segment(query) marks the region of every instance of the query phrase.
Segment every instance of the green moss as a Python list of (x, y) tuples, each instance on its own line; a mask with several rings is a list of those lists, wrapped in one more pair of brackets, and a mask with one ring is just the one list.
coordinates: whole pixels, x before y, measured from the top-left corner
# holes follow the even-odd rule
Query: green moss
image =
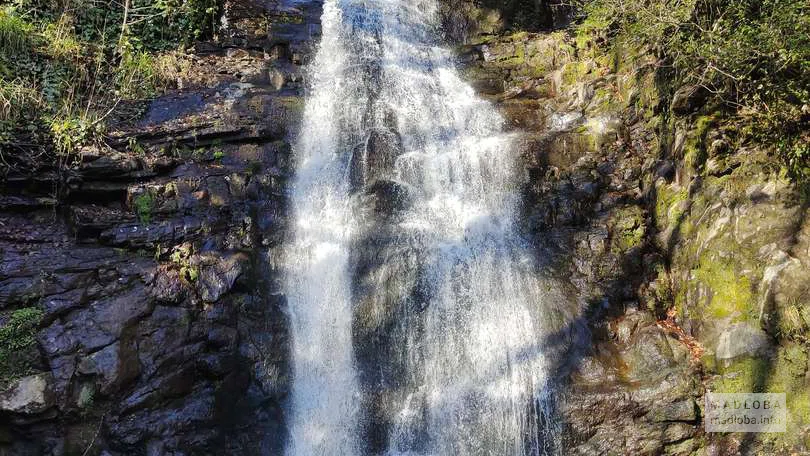
[(596, 42), (602, 34), (603, 31), (607, 29), (612, 21), (606, 16), (592, 13), (588, 15), (584, 21), (578, 25), (575, 31), (574, 41), (575, 41), (577, 50), (582, 53), (586, 53), (593, 50), (596, 46)]
[(625, 251), (637, 246), (641, 244), (644, 238), (644, 230), (642, 225), (634, 229), (623, 231), (621, 237), (620, 248)]
[[(715, 357), (713, 353), (704, 352), (701, 356), (700, 361), (701, 364), (704, 368), (705, 372), (710, 373), (716, 373), (718, 368)], [(717, 392), (722, 392), (718, 390)]]
[(682, 203), (688, 199), (688, 190), (684, 188), (678, 188), (668, 184), (657, 185), (656, 191), (655, 218), (659, 229), (666, 230), (668, 226), (681, 220), (684, 214), (684, 208)]
[(788, 413), (787, 432), (782, 434), (771, 434), (764, 436), (763, 441), (775, 450), (787, 450), (801, 443), (802, 430), (810, 423), (810, 386), (807, 379), (808, 361), (807, 347), (797, 344), (789, 344), (780, 347), (774, 360), (763, 358), (746, 358), (736, 361), (725, 367), (719, 367), (720, 375), (710, 382), (708, 389), (714, 392), (725, 393), (741, 393), (754, 392), (785, 393)]
[(32, 363), (36, 360), (31, 358), (31, 351), (36, 345), (35, 337), (37, 328), (43, 318), (43, 311), (36, 307), (27, 307), (13, 311), (0, 329), (0, 385), (31, 373)]
[(588, 62), (584, 61), (578, 61), (565, 64), (562, 68), (561, 79), (563, 86), (571, 86), (585, 79), (590, 70), (590, 66)]
[(601, 87), (595, 90), (593, 101), (589, 109), (598, 114), (613, 113), (617, 112), (623, 109), (620, 96), (611, 88)]
[(744, 358), (735, 361), (726, 366), (718, 365), (719, 376), (712, 381), (709, 388), (712, 392), (723, 393), (735, 393), (764, 392), (765, 388), (761, 385), (763, 380), (769, 375), (769, 360), (762, 358)]
[(716, 124), (717, 120), (716, 116), (699, 116), (694, 123), (694, 127), (690, 132), (685, 143), (683, 156), (686, 164), (692, 169), (696, 171), (700, 171), (708, 158), (708, 154), (706, 144), (706, 139), (708, 131)]
[(617, 70), (619, 57), (617, 53), (613, 52), (608, 52), (606, 53), (594, 56), (594, 59), (598, 67), (606, 70), (610, 72), (614, 72)]
[(520, 68), (517, 74), (518, 76), (543, 77), (552, 71), (570, 58), (573, 54), (573, 48), (565, 41), (565, 37), (558, 34), (551, 34), (547, 39), (530, 40), (525, 43), (525, 66)]
[(575, 36), (575, 42), (577, 50), (585, 51), (586, 53), (590, 49), (593, 42), (593, 39), (591, 35), (587, 33), (577, 33)]
[(497, 59), (493, 64), (502, 68), (513, 68), (520, 67), (526, 64), (526, 49), (525, 44), (521, 42), (514, 43), (514, 51), (510, 54), (504, 53), (503, 57)]
[(644, 222), (644, 215), (642, 209), (637, 206), (628, 206), (618, 211), (612, 222), (612, 226), (614, 245), (622, 254), (632, 249), (641, 245), (644, 241), (646, 234), (646, 226)]
[(151, 221), (154, 209), (155, 200), (151, 192), (148, 190), (133, 199), (133, 204), (134, 210), (139, 220), (143, 223), (148, 223)]
[(594, 130), (589, 121), (589, 123), (578, 127), (574, 130), (575, 136), (567, 138), (575, 142), (569, 143), (571, 147), (583, 152), (590, 151), (594, 151), (598, 150), (602, 144), (602, 136)]
[(656, 277), (650, 284), (647, 302), (646, 303), (648, 309), (657, 315), (663, 315), (673, 304), (673, 291), (670, 277), (668, 272), (663, 264), (655, 265)]
[(730, 318), (734, 321), (742, 321), (756, 318), (756, 311), (751, 282), (745, 275), (738, 273), (733, 264), (724, 259), (714, 258), (708, 253), (701, 256), (699, 267), (695, 272), (697, 279), (710, 289), (711, 298), (706, 310), (706, 314), (711, 317), (721, 319)]
[(643, 114), (644, 118), (648, 121), (652, 120), (655, 116), (656, 110), (660, 102), (661, 97), (656, 84), (654, 75), (652, 72), (648, 72), (638, 77), (636, 83), (639, 95), (636, 107)]
[(701, 455), (700, 451), (705, 449), (707, 445), (705, 437), (700, 437), (698, 438), (692, 438), (666, 446), (665, 449), (667, 455), (676, 455), (680, 456), (685, 455), (693, 455), (697, 456)]
[(278, 24), (302, 24), (304, 21), (303, 15), (299, 14), (291, 14), (282, 12), (282, 13), (277, 14), (272, 17), (272, 22)]
[(677, 288), (677, 292), (673, 291), (674, 295), (674, 303), (675, 309), (678, 315), (682, 317), (686, 316), (685, 312), (687, 303), (686, 287), (681, 287)]

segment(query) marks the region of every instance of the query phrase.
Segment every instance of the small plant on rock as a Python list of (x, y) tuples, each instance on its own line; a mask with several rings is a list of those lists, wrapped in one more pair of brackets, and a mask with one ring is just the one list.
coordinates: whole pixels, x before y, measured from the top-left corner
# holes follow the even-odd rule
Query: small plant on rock
[(36, 344), (35, 334), (43, 316), (43, 311), (36, 307), (27, 307), (13, 311), (7, 318), (0, 328), (0, 385), (4, 384), (29, 374), (32, 367), (31, 350)]
[(133, 208), (139, 220), (143, 223), (149, 223), (152, 218), (154, 209), (155, 201), (151, 191), (147, 190), (133, 199)]

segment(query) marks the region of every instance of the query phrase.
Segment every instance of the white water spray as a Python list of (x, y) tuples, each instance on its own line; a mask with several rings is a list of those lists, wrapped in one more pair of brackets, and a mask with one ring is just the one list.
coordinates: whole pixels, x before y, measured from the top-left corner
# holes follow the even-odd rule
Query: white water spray
[[(385, 453), (392, 455), (502, 455), (549, 454), (554, 444), (548, 424), (546, 363), (540, 346), (544, 333), (545, 295), (532, 258), (516, 234), (515, 219), (518, 208), (520, 179), (510, 137), (503, 133), (503, 120), (490, 104), (477, 98), (473, 90), (458, 77), (449, 52), (437, 45), (438, 21), (434, 0), (326, 0), (323, 17), (323, 38), (310, 72), (312, 91), (307, 103), (301, 137), (295, 149), (298, 165), (292, 200), (294, 230), (287, 252), (287, 291), (292, 327), (293, 384), (288, 455), (352, 455), (365, 453), (368, 427), (383, 424), (363, 419), (362, 404), (375, 403), (385, 427)], [(355, 355), (356, 329), (399, 318), (391, 337), (400, 341), (394, 360), (406, 372), (395, 387), (364, 383), (361, 387), (359, 368), (384, 370), (385, 366), (359, 366)], [(364, 211), (359, 194), (369, 195), (376, 188), (389, 189), (379, 197), (402, 200), (392, 210)], [(357, 248), (371, 248), (379, 264), (361, 277), (354, 262)], [(394, 235), (375, 243), (359, 243), (383, 227)]]

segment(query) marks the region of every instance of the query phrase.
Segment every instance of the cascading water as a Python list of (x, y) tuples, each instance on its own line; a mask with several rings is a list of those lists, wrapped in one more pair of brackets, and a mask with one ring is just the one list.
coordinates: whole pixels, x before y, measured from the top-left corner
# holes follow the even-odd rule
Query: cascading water
[(503, 455), (550, 454), (555, 446), (547, 414), (547, 366), (540, 346), (544, 332), (545, 287), (515, 228), (520, 181), (510, 136), (503, 133), (502, 120), (492, 106), (476, 97), (454, 70), (450, 53), (437, 45), (438, 24), (435, 0), (326, 0), (322, 19), (323, 35), (318, 52), (309, 69), (312, 92), (307, 102), (302, 133), (295, 151), (298, 165), (291, 203), (295, 222), (286, 254), (286, 289), (292, 325), (293, 384), (288, 455), (414, 454), (435, 455)]
[(352, 312), (348, 258), (350, 241), (354, 232), (345, 162), (340, 152), (357, 137), (359, 127), (355, 103), (362, 104), (365, 94), (361, 83), (353, 79), (339, 5), (335, 2), (326, 2), (323, 15), (323, 38), (311, 72), (313, 92), (307, 101), (301, 135), (296, 148), (297, 174), (291, 199), (294, 221), (292, 239), (287, 249), (286, 291), (291, 324), (293, 370), (289, 454), (302, 455), (350, 455), (356, 453), (357, 385), (351, 333)]

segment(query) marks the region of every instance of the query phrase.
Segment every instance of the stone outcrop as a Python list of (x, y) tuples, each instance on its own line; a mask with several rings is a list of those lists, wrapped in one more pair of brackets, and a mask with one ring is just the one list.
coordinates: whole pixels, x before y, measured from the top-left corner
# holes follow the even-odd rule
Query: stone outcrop
[(0, 455), (108, 454), (264, 454), (280, 451), (284, 425), (281, 403), (287, 391), (287, 340), (283, 304), (276, 280), (274, 251), (283, 237), (285, 218), (284, 188), (290, 173), (290, 147), (302, 108), (302, 68), (319, 33), (320, 2), (276, 2), (227, 1), (219, 40), (195, 46), (189, 73), (179, 76), (178, 89), (150, 102), (143, 119), (113, 125), (108, 146), (85, 148), (63, 177), (37, 170), (6, 176), (0, 201), (0, 324), (24, 328), (22, 317), (38, 312), (29, 332), (9, 331), (9, 342), (31, 356), (0, 355), (4, 375), (0, 397)]
[[(810, 235), (808, 209), (793, 184), (782, 177), (769, 150), (746, 144), (735, 127), (705, 103), (709, 97), (699, 89), (668, 87), (654, 56), (640, 48), (617, 54), (602, 52), (594, 41), (559, 30), (568, 20), (567, 10), (556, 2), (476, 2), (443, 0), (447, 36), (458, 41), (459, 62), (472, 86), (498, 106), (513, 129), (522, 131), (520, 151), (526, 177), (522, 220), (524, 235), (535, 245), (544, 270), (566, 284), (576, 299), (557, 311), (570, 323), (539, 343), (552, 349), (564, 454), (803, 454), (810, 445), (810, 388), (808, 370)], [(285, 190), (291, 171), (290, 147), (303, 104), (303, 67), (319, 34), (320, 1), (227, 0), (219, 39), (198, 44), (191, 58), (193, 72), (179, 76), (179, 89), (150, 102), (143, 119), (115, 124), (108, 146), (87, 148), (65, 174), (46, 167), (6, 173), (0, 195), (0, 455), (279, 454), (284, 438), (283, 400), (288, 390), (288, 340), (277, 263), (286, 225)], [(787, 391), (790, 414), (787, 434), (754, 439), (739, 435), (706, 435), (701, 424), (704, 391)], [(354, 166), (356, 185), (374, 182), (364, 196), (378, 213), (390, 214), (409, 204), (408, 190), (384, 176), (398, 150), (397, 137), (384, 133), (368, 140), (372, 155)]]
[[(568, 333), (558, 335), (576, 341), (559, 363), (560, 415), (563, 421), (563, 445), (567, 454), (791, 454), (806, 451), (810, 442), (808, 412), (807, 288), (798, 271), (808, 271), (807, 205), (797, 188), (780, 174), (778, 161), (762, 146), (754, 146), (708, 102), (708, 94), (696, 87), (670, 88), (659, 61), (645, 49), (602, 50), (591, 36), (562, 31), (540, 33), (506, 32), (484, 20), (477, 35), (466, 36), (460, 48), (461, 62), (474, 86), (496, 103), (515, 129), (524, 132), (523, 156), (527, 172), (524, 225), (527, 234), (559, 275), (569, 278), (581, 300)], [(706, 435), (702, 423), (703, 393), (707, 392), (786, 392), (790, 404), (787, 434), (754, 439), (741, 435)], [(478, 11), (467, 20), (492, 17)]]
[(50, 388), (51, 379), (48, 374), (38, 374), (19, 379), (13, 382), (14, 383), (0, 395), (0, 408), (3, 412), (12, 413), (23, 415), (32, 415), (44, 412), (50, 408), (53, 404), (53, 398)]

